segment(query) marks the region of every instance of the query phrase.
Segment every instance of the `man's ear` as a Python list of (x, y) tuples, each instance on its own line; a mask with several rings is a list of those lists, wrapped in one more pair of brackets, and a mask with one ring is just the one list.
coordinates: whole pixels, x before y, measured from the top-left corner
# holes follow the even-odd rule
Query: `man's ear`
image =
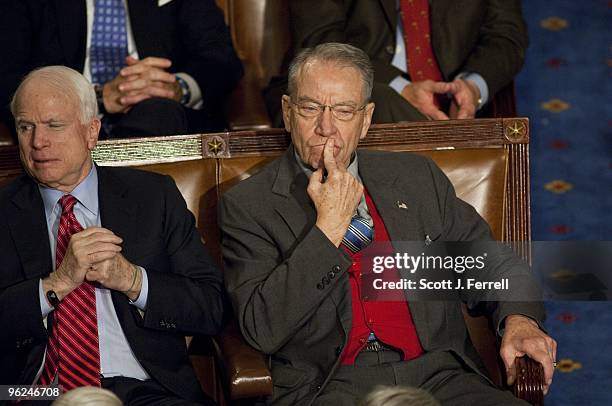
[(282, 104), (282, 109), (284, 125), (287, 132), (291, 132), (291, 125), (290, 114), (291, 106), (290, 97), (287, 95), (283, 95), (281, 100)]
[(88, 126), (87, 141), (88, 150), (93, 151), (97, 144), (98, 139), (101, 126), (101, 120), (96, 117), (90, 122)]
[(375, 106), (375, 102), (371, 102), (366, 105), (365, 110), (361, 133), (360, 135), (360, 139), (364, 139), (367, 135), (367, 133), (371, 124), (372, 119)]

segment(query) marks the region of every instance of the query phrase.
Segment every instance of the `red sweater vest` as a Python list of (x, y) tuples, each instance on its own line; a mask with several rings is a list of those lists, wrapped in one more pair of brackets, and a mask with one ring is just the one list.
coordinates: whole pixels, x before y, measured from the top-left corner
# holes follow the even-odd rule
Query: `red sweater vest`
[[(370, 332), (374, 333), (379, 340), (388, 345), (402, 351), (404, 360), (414, 359), (423, 353), (407, 302), (403, 301), (363, 301), (362, 294), (361, 261), (362, 257), (361, 251), (354, 254), (347, 250), (354, 263), (349, 270), (349, 281), (352, 299), (352, 326), (347, 345), (341, 355), (341, 364), (346, 365), (352, 365), (360, 351), (365, 347)], [(389, 236), (382, 220), (368, 192), (364, 190), (367, 206), (374, 223), (374, 242), (380, 242), (389, 241)], [(394, 255), (390, 252), (385, 254)]]

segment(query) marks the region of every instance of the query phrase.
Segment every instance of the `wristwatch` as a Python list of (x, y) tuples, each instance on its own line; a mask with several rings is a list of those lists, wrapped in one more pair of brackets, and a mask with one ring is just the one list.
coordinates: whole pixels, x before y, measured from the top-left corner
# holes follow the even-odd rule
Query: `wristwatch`
[(191, 97), (191, 92), (189, 88), (188, 84), (184, 79), (177, 75), (176, 74), (176, 79), (180, 87), (182, 96), (179, 102), (183, 105), (185, 105), (190, 101)]
[(54, 290), (50, 290), (46, 292), (46, 297), (48, 301), (53, 307), (57, 307), (60, 303), (60, 301), (55, 291)]

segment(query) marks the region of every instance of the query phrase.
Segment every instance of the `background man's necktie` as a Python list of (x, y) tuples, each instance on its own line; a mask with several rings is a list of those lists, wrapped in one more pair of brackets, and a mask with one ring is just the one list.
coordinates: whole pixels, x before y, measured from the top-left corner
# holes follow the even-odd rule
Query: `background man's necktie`
[(353, 253), (357, 252), (369, 245), (373, 239), (373, 229), (364, 218), (356, 214), (352, 219), (348, 229), (343, 238), (342, 243), (347, 249)]
[[(100, 363), (95, 293), (95, 287), (87, 282), (83, 282), (80, 286), (67, 295), (55, 309), (53, 327), (48, 341), (45, 364), (39, 382), (42, 386), (52, 383), (57, 372), (58, 382), (66, 392), (76, 387), (89, 385), (100, 386)], [(72, 195), (65, 195), (59, 200), (62, 207), (56, 247), (56, 269), (60, 267), (72, 235), (84, 230), (78, 222), (74, 214), (73, 209), (77, 201)]]
[(405, 44), (406, 48), (407, 62), (409, 74), (412, 81), (430, 80), (439, 81), (443, 80), (443, 78), (433, 51), (431, 40), (431, 34), (429, 4), (428, 0), (400, 0), (400, 12), (402, 19)]
[(125, 59), (128, 54), (127, 40), (126, 15), (125, 8), (122, 0), (96, 0), (95, 5), (94, 18), (91, 35), (90, 64), (92, 79), (93, 84), (103, 84), (111, 80), (116, 77), (120, 70), (125, 64)]

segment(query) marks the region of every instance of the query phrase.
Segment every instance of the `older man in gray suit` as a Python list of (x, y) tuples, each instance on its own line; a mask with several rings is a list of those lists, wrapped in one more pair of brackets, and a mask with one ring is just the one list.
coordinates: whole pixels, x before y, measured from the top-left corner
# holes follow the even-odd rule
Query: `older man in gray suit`
[[(311, 404), (353, 405), (377, 384), (403, 384), (425, 388), (444, 404), (522, 404), (507, 392), (496, 389), (486, 377), (466, 331), (459, 302), (437, 302), (413, 301), (375, 302), (362, 300), (360, 241), (354, 241), (354, 228), (366, 233), (373, 242), (422, 240), (425, 235), (444, 241), (491, 240), (489, 227), (473, 208), (457, 198), (448, 179), (432, 161), (415, 155), (357, 150), (358, 141), (366, 136), (375, 106), (369, 100), (373, 79), (372, 67), (365, 53), (347, 44), (328, 43), (301, 52), (292, 63), (289, 74), (289, 94), (281, 98), (286, 129), (291, 133), (292, 145), (283, 156), (223, 195), (220, 209), (226, 280), (242, 332), (249, 344), (270, 355), (274, 390), (267, 402), (280, 405)], [(551, 384), (557, 344), (539, 328), (543, 314), (540, 303), (501, 302), (489, 307), (499, 334), (503, 335), (501, 352), (510, 380), (514, 379), (514, 357), (527, 354), (543, 364), (547, 383)], [(529, 271), (519, 260), (508, 255), (493, 261), (492, 272), (522, 281), (521, 287), (529, 288)], [(484, 297), (470, 296), (470, 303)], [(400, 201), (411, 202), (401, 207)]]

